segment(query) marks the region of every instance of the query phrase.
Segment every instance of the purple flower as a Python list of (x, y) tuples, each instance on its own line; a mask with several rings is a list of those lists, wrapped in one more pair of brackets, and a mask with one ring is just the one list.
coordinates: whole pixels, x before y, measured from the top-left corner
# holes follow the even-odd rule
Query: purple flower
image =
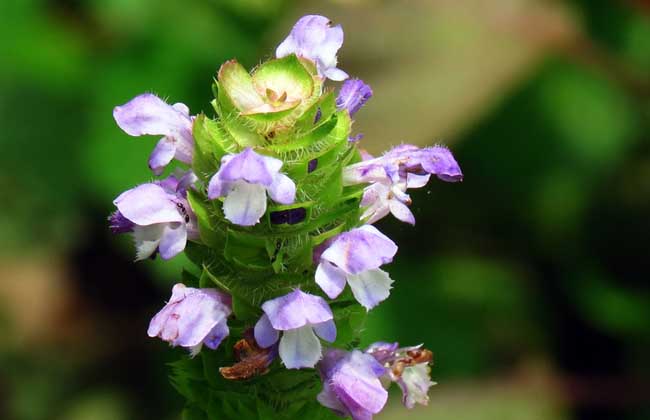
[(233, 223), (243, 226), (250, 226), (255, 225), (266, 211), (267, 203), (266, 193), (275, 201), (282, 204), (292, 204), (295, 199), (296, 188), (294, 182), (287, 176), (279, 172), (283, 164), (281, 160), (255, 153), (250, 147), (235, 155), (227, 155), (222, 158), (221, 165), (218, 171), (211, 179), (208, 186), (208, 198), (213, 199), (225, 196), (223, 207), (225, 217)]
[(349, 79), (344, 82), (336, 99), (336, 105), (339, 110), (346, 109), (348, 110), (350, 116), (353, 116), (373, 95), (372, 89), (360, 79)]
[(313, 368), (321, 357), (321, 344), (316, 335), (328, 342), (333, 342), (336, 337), (336, 328), (331, 310), (323, 298), (314, 295), (308, 294), (297, 289), (287, 295), (265, 302), (262, 306), (264, 313), (255, 326), (254, 331), (255, 339), (261, 348), (271, 347), (279, 340), (279, 355), (285, 365), (288, 369), (296, 369), (306, 367)]
[(313, 61), (316, 65), (319, 75), (335, 81), (345, 80), (349, 76), (345, 72), (337, 68), (337, 53), (343, 44), (344, 34), (340, 25), (332, 27), (329, 19), (323, 16), (315, 15), (308, 15), (299, 19), (286, 39), (276, 48), (276, 57), (281, 58), (293, 53), (300, 57)]
[(325, 356), (318, 366), (319, 371), (323, 384), (323, 389), (317, 398), (322, 405), (331, 409), (341, 416), (351, 416), (353, 420), (370, 420), (374, 414), (380, 413), (387, 401), (388, 395), (379, 378), (386, 374), (386, 369), (371, 356), (356, 350), (349, 352), (336, 349), (326, 350)]
[(411, 224), (415, 224), (415, 219), (408, 207), (412, 202), (406, 191), (410, 188), (420, 188), (427, 184), (432, 174), (447, 182), (454, 182), (462, 180), (463, 176), (459, 166), (448, 149), (441, 146), (436, 146), (422, 149), (411, 145), (401, 145), (394, 148), (380, 157), (366, 159), (344, 169), (343, 179), (345, 185), (352, 185), (362, 183), (372, 184), (365, 188), (361, 206), (366, 208), (361, 218), (367, 223), (374, 223), (390, 213), (400, 220)]
[(116, 106), (113, 111), (113, 116), (119, 127), (131, 136), (152, 135), (160, 135), (164, 136), (158, 143), (149, 158), (149, 167), (156, 175), (160, 175), (166, 166), (174, 158), (186, 164), (192, 164), (194, 141), (192, 135), (192, 127), (193, 119), (189, 114), (189, 110), (187, 106), (181, 103), (169, 105), (153, 94), (141, 94), (122, 106)]
[(423, 176), (435, 175), (443, 181), (452, 182), (462, 181), (463, 176), (459, 166), (451, 153), (446, 147), (440, 146), (429, 147), (421, 149), (416, 146), (406, 144), (395, 147), (378, 158), (369, 159), (344, 168), (344, 185), (351, 185), (363, 183), (386, 182), (394, 182), (406, 181), (407, 175), (411, 174)]
[(370, 225), (383, 218), (389, 213), (393, 214), (398, 220), (414, 225), (415, 221), (414, 216), (408, 207), (412, 201), (410, 197), (405, 191), (409, 188), (418, 188), (426, 185), (429, 179), (429, 175), (417, 175), (408, 173), (405, 181), (399, 181), (395, 183), (389, 182), (375, 182), (364, 189), (364, 193), (360, 205), (366, 209), (360, 218)]
[(393, 281), (385, 271), (378, 268), (382, 265), (390, 262), (397, 251), (396, 244), (374, 227), (369, 224), (338, 235), (321, 254), (315, 277), (316, 282), (327, 295), (334, 300), (344, 289), (346, 282), (350, 285), (352, 292), (357, 301), (368, 310), (387, 298)]
[(188, 348), (193, 356), (199, 353), (203, 344), (211, 349), (216, 349), (224, 338), (229, 334), (227, 319), (231, 312), (231, 297), (214, 289), (205, 288), (199, 289), (187, 287), (180, 283), (173, 286), (172, 295), (168, 303), (152, 319), (147, 332), (150, 337), (158, 337), (174, 346), (180, 346)]
[(401, 390), (403, 395), (402, 401), (405, 406), (410, 409), (414, 407), (416, 403), (423, 405), (427, 405), (429, 400), (428, 393), (429, 388), (436, 384), (430, 380), (430, 373), (431, 369), (429, 365), (432, 360), (432, 354), (429, 350), (423, 349), (421, 345), (411, 347), (399, 348), (398, 343), (389, 343), (380, 342), (372, 344), (365, 353), (374, 357), (376, 361), (386, 368), (384, 378), (386, 383), (389, 381), (397, 383)]
[(136, 260), (142, 260), (152, 255), (157, 249), (163, 259), (169, 259), (182, 252), (185, 247), (187, 239), (197, 239), (196, 218), (186, 199), (186, 189), (196, 181), (196, 176), (189, 170), (186, 174), (172, 175), (164, 180), (140, 185), (119, 195), (113, 202), (118, 210), (111, 216), (110, 220), (112, 232), (119, 233), (132, 232), (136, 243)]

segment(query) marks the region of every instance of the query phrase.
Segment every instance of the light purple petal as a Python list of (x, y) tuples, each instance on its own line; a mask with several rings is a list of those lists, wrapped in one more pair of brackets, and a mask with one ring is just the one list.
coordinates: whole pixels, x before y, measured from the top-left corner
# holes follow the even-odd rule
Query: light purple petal
[(187, 238), (187, 231), (184, 223), (175, 223), (171, 224), (167, 224), (164, 229), (158, 248), (161, 257), (166, 260), (172, 258), (182, 252), (186, 246)]
[(327, 66), (323, 71), (323, 75), (327, 78), (334, 81), (342, 81), (348, 78), (349, 76), (346, 72), (340, 69), (331, 67), (327, 68)]
[(321, 258), (331, 262), (335, 264), (347, 273), (352, 274), (356, 274), (371, 269), (377, 268), (382, 265), (391, 262), (393, 257), (397, 251), (397, 245), (371, 225), (364, 226), (339, 235), (329, 248), (323, 252)]
[(176, 190), (179, 195), (185, 196), (186, 191), (195, 184), (198, 180), (198, 178), (194, 172), (190, 170), (186, 171), (181, 171), (178, 173), (179, 177), (178, 185)]
[(346, 273), (332, 264), (328, 261), (322, 260), (318, 266), (315, 275), (315, 281), (327, 295), (329, 298), (334, 299), (340, 295), (346, 284)]
[(343, 185), (354, 185), (364, 183), (386, 183), (391, 181), (385, 167), (379, 159), (378, 157), (373, 159), (367, 160), (345, 167), (343, 173)]
[(415, 188), (420, 188), (425, 186), (428, 182), (430, 178), (430, 174), (423, 175), (419, 175), (412, 173), (407, 173), (406, 189)]
[(324, 378), (330, 378), (340, 361), (349, 356), (349, 352), (341, 349), (331, 347), (324, 350), (323, 358), (322, 358), (318, 365), (319, 374)]
[(379, 362), (377, 363), (383, 364), (392, 360), (395, 356), (395, 352), (399, 347), (399, 343), (375, 342), (368, 347), (364, 352), (371, 355)]
[(327, 349), (318, 367), (323, 384), (323, 390), (317, 398), (324, 406), (332, 409), (339, 414), (350, 416), (354, 419), (372, 419), (373, 414), (377, 414), (385, 405), (388, 396), (379, 378), (386, 374), (386, 369), (377, 362), (373, 357), (356, 350), (350, 353), (337, 349)]
[(162, 223), (160, 224), (156, 224), (144, 226), (135, 225), (133, 229), (133, 236), (136, 247), (136, 261), (143, 260), (153, 255), (157, 250), (164, 231), (167, 224)]
[(271, 346), (277, 342), (279, 338), (279, 332), (275, 329), (274, 329), (269, 320), (267, 315), (263, 314), (256, 324), (254, 328), (254, 336), (256, 341), (259, 346), (263, 348), (267, 348)]
[(371, 224), (381, 219), (389, 214), (389, 200), (390, 188), (386, 185), (382, 183), (375, 183), (366, 187), (360, 204), (361, 207), (367, 207), (360, 219), (365, 220), (367, 224)]
[(226, 318), (231, 314), (231, 309), (223, 302), (228, 300), (214, 289), (202, 289), (188, 288), (181, 284), (174, 285), (171, 299), (152, 320), (148, 329), (148, 336), (153, 337), (157, 336), (175, 346), (179, 345), (184, 347), (197, 349), (199, 345), (203, 343), (207, 346), (214, 349), (228, 333), (228, 329), (226, 325)]
[(321, 392), (317, 395), (317, 401), (322, 405), (332, 410), (340, 416), (348, 416), (349, 412), (345, 406), (339, 401), (328, 380), (323, 383), (323, 388)]
[(168, 194), (173, 197), (178, 195), (177, 193), (179, 182), (177, 175), (173, 173), (168, 176), (168, 177), (154, 181), (153, 183), (161, 187)]
[(109, 227), (112, 233), (115, 234), (127, 233), (132, 232), (134, 227), (134, 223), (124, 217), (118, 210), (113, 213), (109, 216)]
[(331, 343), (336, 340), (337, 331), (336, 326), (333, 320), (331, 320), (318, 324), (313, 325), (313, 329), (316, 334), (317, 335), (324, 340)]
[(336, 68), (337, 62), (337, 53), (343, 43), (344, 37), (343, 31), (340, 25), (332, 27), (329, 19), (323, 16), (315, 15), (307, 15), (298, 20), (288, 37), (280, 44), (276, 50), (276, 57), (280, 58), (293, 53), (300, 57), (306, 58), (315, 62), (320, 75), (327, 77), (333, 80), (343, 80), (348, 77), (346, 73)]
[[(165, 135), (167, 144), (165, 150), (155, 150), (150, 159), (150, 166), (158, 174), (162, 171), (163, 163), (169, 156), (171, 146), (175, 147), (173, 156), (182, 162), (191, 164), (194, 144), (192, 133), (192, 120), (188, 113), (187, 107), (182, 104), (169, 105), (153, 94), (144, 94), (136, 97), (124, 105), (115, 107), (113, 113), (114, 118), (119, 126), (128, 134), (133, 136), (150, 135)], [(162, 147), (159, 143), (156, 149)]]
[(305, 326), (295, 329), (284, 331), (279, 343), (279, 355), (287, 369), (313, 368), (321, 357), (321, 344), (310, 325)]
[(218, 177), (223, 181), (232, 181), (243, 180), (252, 184), (259, 184), (269, 187), (272, 183), (275, 176), (279, 171), (283, 164), (281, 160), (258, 154), (249, 147), (243, 151), (222, 161), (222, 165), (217, 173)]
[(180, 103), (176, 103), (171, 106), (175, 109), (175, 110), (189, 117), (190, 110), (189, 109), (186, 104)]
[(217, 173), (211, 177), (209, 182), (207, 191), (208, 193), (208, 198), (212, 200), (227, 195), (231, 188), (234, 183), (229, 181), (224, 181), (220, 179)]
[(348, 283), (356, 300), (368, 310), (370, 310), (389, 296), (391, 287), (393, 281), (385, 271), (378, 269), (373, 269), (354, 275), (348, 275)]
[(415, 226), (415, 218), (413, 214), (407, 206), (398, 200), (392, 199), (394, 200), (389, 200), (389, 208), (391, 213), (399, 220), (410, 224)]
[[(424, 175), (431, 174), (436, 175), (439, 179), (450, 182), (462, 181), (463, 176), (461, 170), (450, 151), (442, 146), (431, 147), (420, 149), (412, 145), (404, 144), (395, 147), (380, 157), (356, 163), (345, 168), (343, 177), (345, 185), (352, 185), (360, 183), (389, 182), (403, 182), (407, 180), (408, 174)], [(413, 179), (410, 187), (417, 187), (418, 182)], [(385, 172), (383, 179), (381, 169)]]
[(276, 174), (274, 177), (273, 182), (267, 189), (269, 195), (275, 202), (283, 204), (291, 204), (295, 201), (296, 187), (294, 182), (287, 176), (283, 174)]
[(150, 169), (154, 172), (155, 175), (160, 175), (164, 169), (171, 161), (173, 159), (176, 152), (176, 147), (173, 141), (167, 137), (163, 137), (157, 144), (150, 156), (148, 164)]
[(138, 225), (144, 226), (158, 223), (177, 222), (184, 222), (182, 215), (178, 211), (175, 205), (171, 200), (169, 195), (160, 186), (150, 183), (141, 185), (123, 193), (113, 201), (122, 215), (129, 220)]
[(434, 174), (443, 181), (452, 182), (462, 181), (463, 175), (459, 166), (450, 151), (446, 147), (440, 146), (434, 146), (434, 147), (423, 149), (423, 155), (420, 159), (420, 164), (426, 173)]
[[(147, 331), (148, 336), (153, 338), (160, 335), (161, 339), (167, 341), (175, 339), (177, 336), (177, 325), (176, 318), (170, 316), (173, 314), (176, 302), (171, 302), (166, 305), (152, 318)], [(167, 330), (164, 335), (162, 334), (165, 327)], [(169, 331), (173, 331), (170, 335)], [(170, 327), (174, 324), (172, 329)]]
[(336, 101), (336, 105), (339, 110), (346, 109), (351, 117), (373, 96), (372, 88), (359, 79), (349, 79), (344, 82), (338, 95)]
[(360, 218), (360, 220), (364, 220), (368, 224), (372, 224), (380, 220), (386, 216), (390, 213), (388, 202), (384, 202), (370, 207), (364, 212)]
[(178, 303), (175, 312), (178, 317), (178, 336), (171, 344), (186, 347), (190, 347), (195, 346), (203, 342), (218, 323), (225, 322), (230, 313), (230, 309), (212, 296), (201, 292), (201, 289), (195, 289), (194, 293), (188, 294), (183, 301)]
[(376, 374), (376, 360), (371, 356), (365, 354), (355, 349), (349, 356), (340, 362), (331, 377), (330, 381), (332, 389), (339, 399), (347, 408), (354, 419), (372, 418), (372, 414), (376, 414), (380, 412), (387, 402), (388, 394), (381, 384)]
[(333, 315), (328, 305), (324, 299), (318, 296), (308, 294), (296, 289), (296, 290), (284, 296), (265, 302), (262, 306), (263, 311), (267, 314), (270, 321), (274, 329), (284, 331), (299, 328), (308, 324), (312, 325), (321, 323), (333, 319)]
[(224, 201), (223, 208), (225, 217), (233, 223), (242, 226), (252, 226), (258, 223), (261, 217), (265, 213), (267, 204), (266, 190), (262, 185), (256, 184), (250, 184), (244, 181), (234, 181), (231, 191), (227, 195)]
[(436, 384), (430, 380), (430, 368), (427, 362), (404, 368), (400, 378), (396, 381), (402, 391), (403, 395), (402, 401), (405, 406), (410, 409), (414, 408), (415, 404), (428, 405), (429, 399), (428, 392), (430, 387)]
[(225, 337), (229, 336), (229, 329), (225, 321), (220, 322), (214, 327), (203, 341), (203, 344), (207, 347), (213, 350), (217, 349)]
[(113, 116), (119, 127), (123, 129), (126, 133), (132, 136), (151, 135), (175, 136), (184, 131), (189, 131), (191, 134), (191, 121), (188, 115), (169, 105), (153, 94), (143, 94), (134, 98), (122, 106), (116, 106), (113, 112)]

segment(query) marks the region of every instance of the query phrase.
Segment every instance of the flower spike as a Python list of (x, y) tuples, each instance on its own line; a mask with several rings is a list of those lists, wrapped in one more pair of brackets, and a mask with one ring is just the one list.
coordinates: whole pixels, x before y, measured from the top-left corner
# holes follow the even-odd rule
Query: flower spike
[[(108, 222), (113, 234), (129, 233), (135, 240), (137, 261), (159, 254), (165, 260), (184, 252), (193, 266), (183, 271), (183, 282), (173, 286), (171, 300), (152, 318), (147, 334), (188, 350), (190, 354), (172, 365), (172, 382), (188, 402), (182, 418), (321, 418), (329, 410), (356, 420), (370, 420), (386, 406), (390, 384), (398, 384), (406, 407), (429, 402), (431, 352), (420, 346), (400, 348), (397, 343), (376, 343), (365, 350), (359, 348), (366, 312), (388, 299), (394, 282), (382, 266), (391, 263), (399, 247), (372, 224), (389, 214), (406, 223), (415, 224), (409, 189), (424, 187), (433, 176), (450, 183), (462, 180), (463, 175), (451, 152), (443, 146), (421, 148), (404, 143), (375, 158), (362, 149), (362, 135), (353, 131), (355, 120), (374, 93), (369, 84), (340, 70), (337, 56), (344, 39), (342, 27), (317, 14), (301, 17), (271, 57), (250, 70), (233, 58), (221, 64), (214, 80), (210, 113), (193, 116), (184, 104), (171, 105), (153, 94), (143, 94), (114, 109), (114, 120), (129, 136), (157, 135), (162, 137), (148, 159), (150, 168), (158, 177), (173, 160), (190, 170), (138, 185), (118, 196)], [(344, 81), (337, 90), (327, 86), (327, 80)]]

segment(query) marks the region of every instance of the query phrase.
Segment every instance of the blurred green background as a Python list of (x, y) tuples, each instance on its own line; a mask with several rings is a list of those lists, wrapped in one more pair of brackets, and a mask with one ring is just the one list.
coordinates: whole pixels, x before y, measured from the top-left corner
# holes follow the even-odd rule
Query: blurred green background
[(111, 108), (146, 90), (188, 105), (193, 113), (210, 112), (211, 80), (222, 61), (235, 57), (250, 67), (271, 56), (296, 19), (306, 13), (320, 13), (343, 25), (346, 36), (339, 67), (371, 84), (376, 95), (358, 115), (354, 130), (366, 134), (362, 145), (374, 154), (401, 142), (450, 145), (464, 170), (466, 180), (460, 184), (431, 183), (429, 188), (413, 191), (416, 228), (385, 218), (378, 225), (401, 246), (397, 259), (389, 268), (396, 282), (391, 299), (370, 314), (364, 341), (397, 340), (406, 345), (422, 342), (436, 354), (430, 405), (407, 412), (395, 399), (378, 419), (650, 419), (650, 257), (650, 3), (646, 0), (545, 1), (541, 0), (312, 0), (1, 0), (0, 5), (0, 267), (0, 418), (11, 420), (177, 419), (182, 402), (168, 383), (166, 363), (178, 355), (145, 333), (149, 318), (158, 310), (187, 260), (132, 262), (133, 252), (129, 237), (111, 237), (105, 224), (115, 195), (152, 177), (145, 163), (155, 138), (130, 138), (113, 123)]

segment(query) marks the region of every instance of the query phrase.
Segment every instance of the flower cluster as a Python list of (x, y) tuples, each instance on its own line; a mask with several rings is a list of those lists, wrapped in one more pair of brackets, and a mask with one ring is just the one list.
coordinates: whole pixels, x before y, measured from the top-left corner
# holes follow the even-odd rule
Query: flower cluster
[[(338, 414), (364, 420), (381, 411), (387, 400), (387, 387), (394, 382), (401, 388), (405, 407), (428, 403), (431, 353), (419, 346), (400, 348), (397, 343), (377, 343), (364, 350), (344, 351), (357, 339), (362, 327), (355, 314), (364, 314), (388, 298), (394, 280), (381, 267), (393, 261), (399, 247), (373, 224), (390, 213), (403, 222), (415, 224), (408, 189), (425, 187), (432, 175), (446, 182), (462, 181), (462, 172), (449, 150), (441, 145), (423, 148), (402, 144), (376, 158), (358, 149), (359, 136), (350, 136), (352, 118), (374, 94), (368, 85), (337, 68), (337, 53), (343, 42), (343, 30), (322, 16), (303, 16), (276, 51), (276, 58), (263, 63), (250, 73), (234, 59), (222, 64), (215, 82), (214, 119), (202, 113), (192, 116), (185, 104), (170, 105), (151, 93), (140, 95), (114, 110), (115, 121), (129, 136), (162, 135), (149, 158), (149, 167), (158, 178), (175, 159), (171, 174), (128, 190), (113, 200), (117, 209), (109, 218), (112, 232), (133, 234), (137, 261), (158, 255), (169, 260), (189, 247), (187, 255), (202, 273), (198, 278), (174, 285), (170, 300), (152, 320), (147, 334), (188, 350), (193, 358), (204, 348), (222, 351), (218, 372), (205, 367), (206, 375), (220, 374), (228, 380), (248, 379), (263, 397), (275, 387), (263, 387), (260, 378), (273, 369), (316, 369), (322, 381), (322, 390), (314, 399)], [(327, 80), (344, 81), (338, 93), (324, 85)], [(337, 326), (344, 325), (351, 333), (338, 337)]]

